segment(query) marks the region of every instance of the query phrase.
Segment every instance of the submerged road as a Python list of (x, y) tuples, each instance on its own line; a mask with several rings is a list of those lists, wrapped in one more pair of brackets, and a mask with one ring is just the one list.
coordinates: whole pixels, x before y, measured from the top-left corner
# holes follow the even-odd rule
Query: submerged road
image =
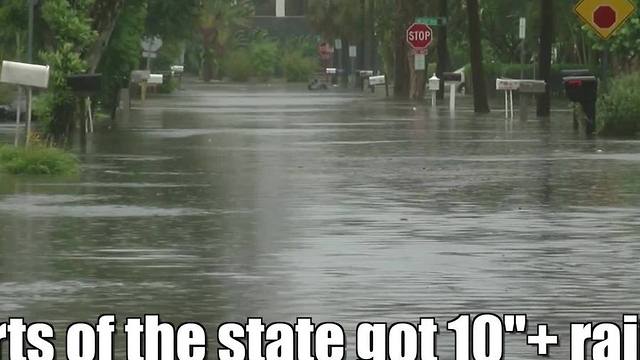
[[(310, 93), (296, 86), (194, 85), (172, 96), (159, 96), (132, 110), (130, 120), (119, 122), (113, 131), (95, 134), (82, 158), (83, 174), (71, 179), (28, 178), (0, 175), (0, 318), (22, 315), (32, 321), (49, 321), (62, 331), (71, 321), (94, 321), (101, 313), (116, 313), (119, 319), (153, 312), (172, 322), (199, 321), (209, 329), (210, 358), (215, 358), (217, 325), (226, 321), (243, 322), (247, 316), (263, 316), (266, 321), (294, 321), (297, 316), (312, 316), (316, 322), (335, 321), (343, 324), (352, 350), (355, 325), (361, 321), (417, 322), (420, 317), (436, 316), (442, 329), (437, 348), (443, 359), (451, 359), (453, 340), (444, 323), (462, 313), (528, 313), (530, 323), (545, 322), (564, 339), (561, 347), (552, 349), (552, 359), (569, 358), (568, 330), (570, 321), (621, 321), (621, 314), (640, 310), (640, 221), (640, 140), (590, 140), (572, 130), (569, 112), (556, 112), (548, 126), (533, 120), (506, 126), (501, 112), (475, 118), (467, 105), (452, 118), (444, 108), (436, 114), (427, 107), (345, 93)], [(523, 335), (507, 335), (505, 352), (510, 359), (536, 359), (535, 348), (527, 346)], [(10, 126), (1, 131), (10, 139)]]

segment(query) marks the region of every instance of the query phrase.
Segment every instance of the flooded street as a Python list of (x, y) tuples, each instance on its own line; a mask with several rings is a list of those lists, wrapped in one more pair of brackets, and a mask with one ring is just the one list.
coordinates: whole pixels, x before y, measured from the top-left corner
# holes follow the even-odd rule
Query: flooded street
[[(437, 317), (441, 330), (437, 349), (444, 360), (452, 358), (453, 336), (446, 331), (446, 322), (463, 313), (529, 313), (530, 330), (543, 321), (562, 337), (561, 347), (551, 349), (553, 359), (568, 358), (570, 321), (620, 321), (623, 312), (637, 313), (640, 306), (640, 270), (636, 260), (640, 255), (640, 141), (588, 139), (573, 130), (569, 111), (555, 111), (549, 126), (535, 120), (506, 127), (500, 108), (485, 116), (474, 116), (466, 99), (454, 119), (445, 108), (434, 114), (427, 105), (387, 101), (359, 94), (331, 92), (311, 93), (299, 86), (192, 85), (175, 95), (157, 96), (132, 110), (130, 120), (119, 122), (113, 131), (96, 133), (82, 157), (82, 173), (78, 177), (61, 179), (0, 176), (0, 317), (23, 315), (29, 320), (50, 321), (59, 330), (76, 321), (94, 321), (100, 313), (115, 313), (119, 318), (155, 313), (172, 322), (199, 321), (209, 329), (210, 358), (216, 358), (215, 328), (224, 321), (244, 322), (248, 316), (262, 316), (267, 321), (294, 321), (297, 316), (312, 316), (315, 322), (334, 321), (343, 324), (352, 350), (356, 324), (363, 321), (416, 322), (422, 317)], [(525, 335), (507, 335), (505, 351), (508, 359), (536, 359), (536, 349), (526, 345)], [(0, 127), (0, 137), (11, 140), (12, 128), (6, 124)]]

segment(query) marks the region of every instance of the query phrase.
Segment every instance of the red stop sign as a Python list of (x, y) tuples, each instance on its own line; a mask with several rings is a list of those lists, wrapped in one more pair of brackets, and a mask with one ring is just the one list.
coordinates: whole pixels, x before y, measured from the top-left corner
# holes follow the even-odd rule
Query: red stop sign
[(427, 48), (432, 43), (433, 37), (433, 32), (431, 28), (425, 24), (421, 24), (415, 23), (409, 27), (407, 31), (406, 39), (413, 49), (418, 50), (422, 50)]

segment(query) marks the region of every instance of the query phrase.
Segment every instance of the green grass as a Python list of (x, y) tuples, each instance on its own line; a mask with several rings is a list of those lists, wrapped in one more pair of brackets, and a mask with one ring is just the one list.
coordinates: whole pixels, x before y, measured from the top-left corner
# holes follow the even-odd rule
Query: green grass
[(606, 136), (613, 136), (634, 137), (640, 130), (640, 72), (637, 72), (624, 75), (620, 77), (613, 79), (606, 94), (599, 99), (597, 108), (598, 112), (597, 118), (599, 134)]
[(23, 148), (16, 148), (12, 146), (4, 146), (0, 145), (0, 171), (18, 175), (72, 175), (78, 173), (78, 161), (73, 155), (60, 149), (38, 146), (33, 146), (27, 149)]

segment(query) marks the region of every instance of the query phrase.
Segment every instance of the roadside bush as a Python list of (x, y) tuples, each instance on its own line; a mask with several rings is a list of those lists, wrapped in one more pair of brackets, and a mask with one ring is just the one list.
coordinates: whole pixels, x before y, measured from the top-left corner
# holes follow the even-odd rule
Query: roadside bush
[(283, 66), (284, 76), (288, 82), (307, 82), (309, 79), (317, 69), (316, 61), (312, 58), (306, 57), (300, 52), (292, 52), (284, 55), (282, 62)]
[(13, 100), (15, 95), (15, 87), (11, 87), (10, 85), (6, 84), (0, 84), (0, 105), (6, 105), (10, 104)]
[(158, 92), (162, 94), (169, 94), (173, 92), (177, 89), (178, 81), (174, 77), (169, 74), (167, 74), (164, 79), (163, 84), (159, 85)]
[(232, 81), (244, 82), (248, 80), (252, 75), (253, 71), (249, 51), (245, 49), (238, 49), (231, 52), (227, 57), (225, 63), (225, 71)]
[(603, 135), (629, 136), (633, 136), (640, 131), (640, 71), (614, 79), (611, 83), (608, 93), (600, 98), (597, 106), (598, 112), (597, 118), (599, 133)]
[(60, 149), (36, 145), (29, 148), (18, 148), (11, 146), (0, 146), (0, 170), (17, 175), (71, 175), (78, 172), (78, 161), (74, 156)]
[(251, 43), (249, 49), (250, 61), (252, 66), (253, 74), (261, 80), (265, 81), (269, 79), (274, 75), (278, 60), (278, 45), (276, 42), (266, 39), (261, 39)]

